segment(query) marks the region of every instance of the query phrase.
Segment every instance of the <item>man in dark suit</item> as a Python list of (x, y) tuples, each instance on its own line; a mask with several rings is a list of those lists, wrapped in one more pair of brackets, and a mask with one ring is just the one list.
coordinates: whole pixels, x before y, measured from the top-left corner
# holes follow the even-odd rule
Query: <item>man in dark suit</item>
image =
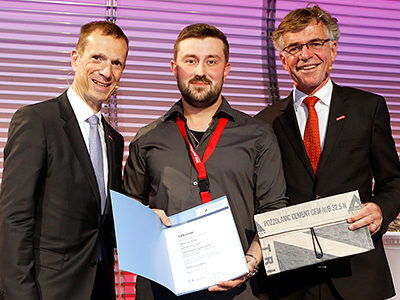
[(256, 116), (272, 125), (280, 146), (287, 185), (287, 194), (291, 204), (303, 203), (317, 198), (329, 196), (358, 189), (364, 207), (348, 219), (350, 231), (367, 225), (373, 237), (375, 250), (362, 254), (334, 260), (329, 263), (312, 266), (268, 277), (263, 285), (269, 293), (269, 299), (350, 299), (375, 300), (389, 298), (395, 294), (389, 268), (382, 244), (382, 236), (386, 231), (390, 222), (398, 215), (400, 207), (400, 166), (391, 132), (389, 115), (384, 98), (374, 94), (351, 88), (339, 86), (330, 80), (330, 71), (336, 56), (337, 42), (340, 36), (337, 20), (316, 5), (314, 7), (294, 10), (285, 17), (273, 35), (274, 46), (278, 49), (283, 66), (287, 70), (294, 82), (294, 90), (288, 97), (265, 109)]
[[(109, 188), (121, 190), (122, 178), (123, 138), (101, 116), (101, 106), (116, 89), (124, 68), (128, 50), (128, 39), (119, 27), (108, 21), (96, 21), (82, 26), (77, 46), (70, 55), (75, 76), (71, 87), (57, 98), (21, 108), (14, 115), (10, 124), (8, 141), (4, 151), (4, 169), (0, 200), (0, 286), (6, 300), (25, 299), (63, 300), (92, 299), (115, 299), (113, 270), (115, 241), (111, 205), (108, 195)], [(89, 125), (89, 119), (95, 121)]]

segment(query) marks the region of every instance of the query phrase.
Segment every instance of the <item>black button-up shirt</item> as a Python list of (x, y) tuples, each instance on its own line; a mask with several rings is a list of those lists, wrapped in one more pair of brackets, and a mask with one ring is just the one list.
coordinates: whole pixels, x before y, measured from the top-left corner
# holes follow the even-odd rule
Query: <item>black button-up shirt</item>
[[(284, 176), (282, 168), (281, 157), (276, 138), (270, 126), (232, 108), (224, 98), (213, 118), (213, 122), (204, 134), (198, 145), (189, 133), (188, 137), (197, 153), (202, 157), (220, 117), (228, 117), (228, 122), (213, 153), (205, 163), (212, 200), (227, 195), (244, 251), (248, 248), (255, 234), (255, 228), (253, 218), (254, 214), (282, 207), (286, 205)], [(169, 216), (202, 204), (198, 183), (198, 175), (191, 158), (188, 147), (178, 128), (176, 118), (179, 114), (186, 123), (183, 113), (181, 99), (163, 116), (149, 125), (141, 129), (130, 145), (129, 155), (125, 169), (124, 182), (126, 192), (152, 208), (163, 209)]]

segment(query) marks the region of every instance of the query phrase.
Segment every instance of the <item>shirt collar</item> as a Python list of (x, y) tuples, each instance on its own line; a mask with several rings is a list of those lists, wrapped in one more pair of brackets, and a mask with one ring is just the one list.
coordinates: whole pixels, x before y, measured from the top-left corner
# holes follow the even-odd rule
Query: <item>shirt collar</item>
[[(222, 102), (213, 117), (214, 119), (217, 115), (218, 116), (222, 117), (223, 116), (227, 117), (233, 121), (234, 121), (234, 111), (226, 99), (222, 96)], [(175, 103), (165, 115), (166, 119), (173, 118), (175, 118), (178, 114), (182, 117), (184, 118), (182, 100), (181, 98), (179, 101)]]
[(309, 96), (315, 96), (319, 98), (319, 103), (328, 107), (329, 108), (330, 106), (333, 88), (333, 85), (331, 80), (329, 79), (325, 85), (314, 94), (312, 95), (308, 95), (302, 92), (294, 87), (293, 90), (294, 99), (293, 103), (295, 111), (297, 111), (300, 106), (305, 98)]
[[(73, 90), (71, 86), (70, 86), (67, 91), (67, 96), (79, 124), (80, 123), (85, 122), (88, 118), (94, 114), (93, 111), (92, 110), (86, 102)], [(100, 111), (94, 115), (99, 116), (99, 120), (101, 120), (101, 111)]]

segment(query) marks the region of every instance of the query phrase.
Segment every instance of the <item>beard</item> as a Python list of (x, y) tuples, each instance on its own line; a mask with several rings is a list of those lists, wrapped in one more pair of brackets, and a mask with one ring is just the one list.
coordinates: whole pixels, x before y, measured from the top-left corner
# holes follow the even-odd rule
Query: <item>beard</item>
[[(186, 86), (180, 79), (178, 75), (177, 77), (178, 87), (181, 93), (183, 99), (190, 105), (197, 108), (205, 108), (211, 106), (216, 103), (221, 93), (223, 79), (220, 84), (216, 86), (213, 86), (210, 80), (203, 76), (201, 77), (196, 75), (193, 79), (189, 80), (188, 84)], [(195, 91), (196, 92), (201, 92), (204, 88), (197, 88), (191, 89), (190, 84), (194, 82), (204, 82), (209, 84), (210, 90), (202, 95), (196, 95)]]

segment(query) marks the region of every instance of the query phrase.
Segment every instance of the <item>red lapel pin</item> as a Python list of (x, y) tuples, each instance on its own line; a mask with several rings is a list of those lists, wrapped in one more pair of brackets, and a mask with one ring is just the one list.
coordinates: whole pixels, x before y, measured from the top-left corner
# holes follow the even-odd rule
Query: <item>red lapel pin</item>
[(346, 116), (344, 115), (341, 116), (336, 118), (336, 121), (339, 121), (346, 118)]
[(110, 137), (108, 138), (112, 140), (112, 138), (110, 135), (107, 137)]

